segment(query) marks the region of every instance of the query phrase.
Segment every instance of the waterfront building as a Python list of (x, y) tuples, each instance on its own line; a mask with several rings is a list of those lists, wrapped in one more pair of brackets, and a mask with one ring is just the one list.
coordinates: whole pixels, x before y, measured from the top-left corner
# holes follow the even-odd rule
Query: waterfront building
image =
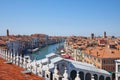
[(7, 42), (6, 40), (6, 45), (9, 51), (13, 53), (17, 53), (21, 50), (22, 46), (21, 41), (19, 40), (8, 40)]
[(33, 34), (29, 36), (29, 35), (9, 35), (9, 31), (8, 29), (7, 31), (7, 35), (8, 35), (10, 36), (0, 36), (0, 46), (3, 46), (8, 48), (8, 50), (10, 50), (12, 52), (18, 53), (16, 52), (21, 53), (28, 53), (26, 52), (30, 49), (39, 48), (37, 49), (44, 47), (48, 45), (55, 44), (59, 42), (63, 42), (62, 41), (64, 38), (60, 36), (56, 37), (57, 36), (49, 36), (45, 34)]
[(33, 37), (31, 41), (32, 48), (40, 47), (40, 38), (36, 37)]
[(88, 37), (88, 38), (77, 36), (71, 36), (73, 37), (68, 37), (65, 42), (65, 49), (66, 53), (73, 57), (75, 61), (76, 60), (81, 62), (85, 62), (91, 64), (92, 64), (97, 67), (97, 68), (106, 70), (113, 74), (113, 78), (114, 78), (115, 68), (115, 61), (116, 59), (120, 59), (120, 49), (119, 51), (120, 47), (120, 41), (119, 37), (117, 38), (111, 36), (107, 36), (106, 38), (99, 37), (95, 37), (95, 38), (91, 40), (92, 39)]
[(115, 80), (120, 80), (120, 59), (116, 60), (115, 59), (116, 65), (115, 76)]

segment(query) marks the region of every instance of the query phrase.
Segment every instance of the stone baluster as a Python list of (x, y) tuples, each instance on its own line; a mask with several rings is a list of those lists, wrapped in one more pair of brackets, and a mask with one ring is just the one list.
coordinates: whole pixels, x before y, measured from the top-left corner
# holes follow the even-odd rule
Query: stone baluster
[(1, 56), (1, 47), (0, 49), (0, 58)]
[(0, 55), (2, 58), (2, 47), (1, 49)]
[(6, 58), (5, 51), (7, 50), (4, 50), (3, 57), (5, 60)]
[(1, 47), (0, 49), (0, 57), (1, 55)]
[(59, 72), (57, 68), (57, 66), (55, 66), (53, 77), (53, 80), (59, 80), (60, 78)]
[(2, 57), (2, 48), (0, 48), (0, 57)]
[(65, 71), (63, 75), (64, 78), (61, 80), (69, 80), (68, 77), (68, 75), (66, 67), (65, 66)]
[(10, 52), (8, 52), (8, 61), (10, 61)]
[(9, 57), (8, 53), (8, 49), (6, 52), (6, 59), (8, 62)]
[(40, 61), (40, 65), (38, 69), (39, 72), (38, 73), (39, 76), (43, 77), (43, 72), (42, 68), (43, 66), (42, 61)]
[(40, 64), (36, 63), (36, 75), (40, 74), (39, 73), (39, 68)]
[(12, 62), (12, 53), (10, 53), (10, 62)]
[(3, 59), (3, 55), (4, 51), (2, 50), (1, 56)]
[(8, 62), (9, 58), (9, 54), (7, 53), (9, 53), (8, 49), (6, 53), (7, 55), (7, 59), (6, 59)]
[(33, 67), (32, 72), (35, 73), (36, 73), (36, 60), (34, 60), (32, 65)]
[(25, 60), (27, 60), (25, 56), (24, 55), (23, 62), (23, 68), (27, 69), (27, 61)]
[(8, 62), (9, 58), (9, 51), (7, 49), (6, 54), (7, 54), (6, 59)]
[(16, 65), (20, 66), (19, 65), (19, 54), (17, 52), (16, 59)]
[(81, 80), (79, 76), (79, 73), (77, 73), (77, 75), (75, 79), (76, 80)]
[(48, 63), (46, 68), (45, 75), (46, 80), (50, 80), (50, 76), (51, 78), (50, 74), (49, 63)]
[(4, 54), (5, 56), (5, 61), (6, 59), (6, 49)]
[(26, 60), (24, 55), (23, 60), (23, 68), (25, 68)]
[(2, 47), (1, 53), (1, 57), (3, 57), (3, 54), (2, 56), (3, 52), (3, 48)]
[(27, 70), (31, 70), (30, 65), (31, 67), (31, 60), (29, 60), (31, 59), (27, 60)]
[(14, 53), (13, 56), (13, 62), (15, 65), (16, 61), (16, 53)]
[(91, 78), (91, 80), (95, 80), (93, 75)]
[(20, 67), (22, 67), (23, 63), (23, 58), (21, 53), (20, 55)]
[(5, 58), (7, 61), (7, 50), (5, 50)]
[(38, 74), (37, 71), (38, 65), (36, 61), (35, 62), (35, 74), (37, 75)]
[(4, 58), (4, 50), (3, 48), (2, 54), (2, 58)]

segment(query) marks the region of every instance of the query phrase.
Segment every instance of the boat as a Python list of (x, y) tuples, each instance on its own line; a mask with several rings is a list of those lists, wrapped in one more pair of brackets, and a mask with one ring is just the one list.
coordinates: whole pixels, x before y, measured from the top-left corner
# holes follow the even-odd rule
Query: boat
[(32, 49), (28, 49), (28, 52), (32, 52), (31, 53), (35, 52), (39, 50), (39, 48), (36, 48)]

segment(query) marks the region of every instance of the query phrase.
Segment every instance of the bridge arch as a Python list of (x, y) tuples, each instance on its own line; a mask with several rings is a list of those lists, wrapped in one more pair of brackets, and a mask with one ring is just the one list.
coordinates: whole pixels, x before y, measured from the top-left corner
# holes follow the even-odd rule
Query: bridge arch
[(85, 80), (91, 80), (91, 74), (90, 73), (86, 73)]
[(70, 76), (71, 80), (74, 80), (77, 74), (77, 71), (76, 70), (72, 70), (70, 73)]

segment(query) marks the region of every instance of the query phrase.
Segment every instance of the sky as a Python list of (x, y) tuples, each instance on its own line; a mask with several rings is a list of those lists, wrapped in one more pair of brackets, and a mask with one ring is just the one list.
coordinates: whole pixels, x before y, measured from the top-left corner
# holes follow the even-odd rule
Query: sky
[(112, 35), (116, 36), (120, 36), (120, 0), (0, 0), (0, 35), (6, 35), (6, 29), (9, 29), (10, 34), (15, 34), (15, 35), (19, 34), (24, 35), (28, 35), (36, 33), (41, 33), (51, 35), (60, 36), (58, 35), (65, 36), (75, 35), (90, 36), (92, 32), (93, 33), (97, 36), (102, 36), (104, 31), (106, 31), (108, 36), (109, 35), (112, 36)]

